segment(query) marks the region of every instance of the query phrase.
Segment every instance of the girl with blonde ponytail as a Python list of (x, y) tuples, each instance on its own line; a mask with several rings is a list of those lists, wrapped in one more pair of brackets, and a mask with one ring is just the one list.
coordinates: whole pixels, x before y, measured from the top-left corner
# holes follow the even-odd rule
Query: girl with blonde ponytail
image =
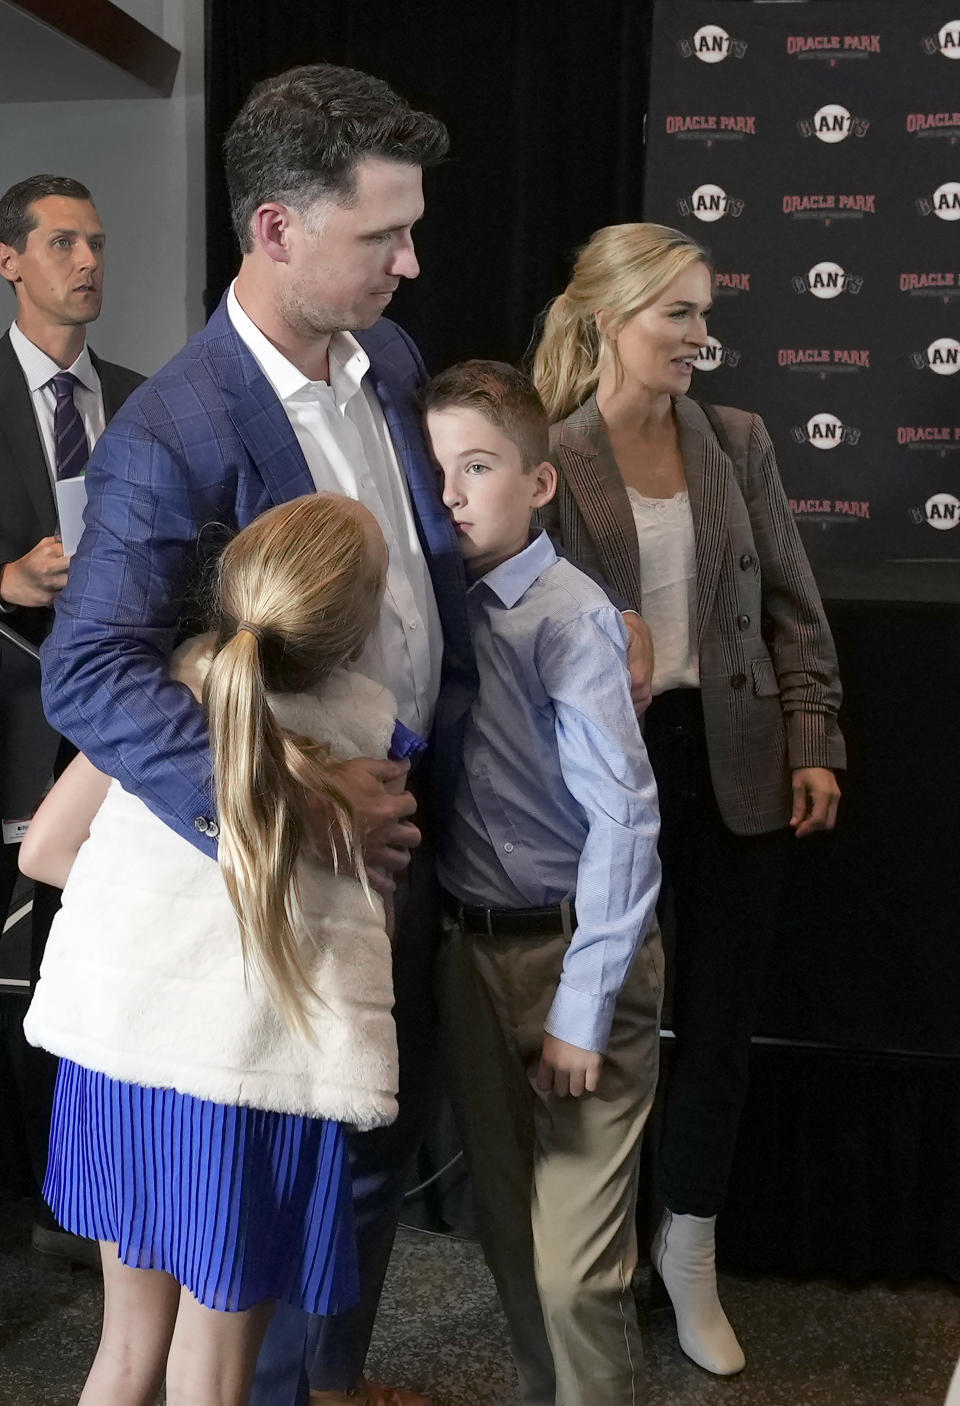
[[(351, 668), (379, 619), (387, 564), (384, 540), (372, 514), (351, 499), (317, 493), (271, 509), (229, 542), (217, 566), (211, 633), (186, 642), (173, 655), (170, 672), (204, 702), (211, 737), (215, 795), (196, 827), (219, 839), (219, 862), (208, 858), (80, 756), (61, 778), (34, 821), (22, 861), (29, 873), (66, 886), (25, 1026), (28, 1038), (61, 1057), (44, 1193), (62, 1226), (100, 1241), (112, 1296), (100, 1349), (81, 1401), (97, 1406), (115, 1375), (106, 1358), (117, 1321), (157, 1364), (152, 1399), (166, 1371), (168, 1400), (207, 1400), (195, 1383), (216, 1383), (217, 1403), (245, 1403), (258, 1348), (275, 1300), (316, 1313), (341, 1312), (356, 1300), (358, 1286), (344, 1123), (368, 1130), (396, 1117), (397, 1068), (390, 947), (382, 900), (369, 889), (350, 805), (337, 784), (337, 765), (354, 757), (386, 758), (395, 726), (395, 701), (387, 691)], [(314, 849), (318, 810), (328, 823), (329, 850)]]

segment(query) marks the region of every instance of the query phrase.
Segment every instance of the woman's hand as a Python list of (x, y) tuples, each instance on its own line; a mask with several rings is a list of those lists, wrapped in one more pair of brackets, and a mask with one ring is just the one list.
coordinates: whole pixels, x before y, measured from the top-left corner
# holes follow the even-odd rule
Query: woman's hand
[(622, 618), (628, 634), (627, 647), (627, 664), (631, 681), (631, 697), (637, 717), (642, 715), (652, 701), (652, 683), (654, 667), (654, 655), (652, 637), (647, 623), (634, 611), (623, 612)]
[(818, 767), (797, 768), (792, 773), (793, 811), (789, 824), (798, 838), (822, 830), (832, 830), (835, 826), (838, 805), (841, 793), (833, 771)]

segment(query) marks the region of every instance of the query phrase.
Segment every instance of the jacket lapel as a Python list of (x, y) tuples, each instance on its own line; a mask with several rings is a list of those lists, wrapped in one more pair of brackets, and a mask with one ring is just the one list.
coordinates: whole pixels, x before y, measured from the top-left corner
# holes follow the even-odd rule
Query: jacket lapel
[(315, 485), (283, 405), (251, 353), (230, 323), (224, 299), (205, 328), (206, 354), (213, 373), (222, 388), (227, 411), (274, 505), (313, 492)]
[(681, 449), (691, 506), (696, 547), (697, 573), (697, 637), (699, 645), (713, 605), (723, 555), (731, 466), (714, 433), (707, 418), (695, 401), (685, 396), (676, 398), (675, 406)]
[(632, 607), (640, 608), (642, 589), (637, 532), (627, 493), (608, 440), (595, 396), (591, 397), (564, 421), (560, 431), (559, 444), (566, 481), (599, 557), (602, 573), (612, 586)]
[(4, 335), (0, 342), (0, 403), (4, 407), (1, 431), (9, 444), (11, 468), (22, 477), (44, 535), (56, 530), (57, 515), (49, 473), (26, 381), (8, 335)]

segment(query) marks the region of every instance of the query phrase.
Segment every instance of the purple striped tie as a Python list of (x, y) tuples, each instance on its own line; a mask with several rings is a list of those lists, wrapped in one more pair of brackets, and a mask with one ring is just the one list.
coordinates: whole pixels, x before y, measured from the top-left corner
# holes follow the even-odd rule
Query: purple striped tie
[(74, 401), (74, 388), (81, 383), (70, 372), (59, 372), (50, 381), (56, 396), (56, 404), (54, 416), (54, 433), (56, 452), (56, 474), (58, 479), (72, 478), (81, 474), (85, 470), (89, 454), (89, 447), (83, 421)]

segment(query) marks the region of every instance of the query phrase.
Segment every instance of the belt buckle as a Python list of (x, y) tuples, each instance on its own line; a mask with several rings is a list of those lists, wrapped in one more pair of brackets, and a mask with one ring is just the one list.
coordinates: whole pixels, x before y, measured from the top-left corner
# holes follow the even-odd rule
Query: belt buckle
[(492, 911), (488, 906), (484, 909), (486, 924), (486, 933), (489, 939), (493, 939), (495, 935), (492, 922)]

